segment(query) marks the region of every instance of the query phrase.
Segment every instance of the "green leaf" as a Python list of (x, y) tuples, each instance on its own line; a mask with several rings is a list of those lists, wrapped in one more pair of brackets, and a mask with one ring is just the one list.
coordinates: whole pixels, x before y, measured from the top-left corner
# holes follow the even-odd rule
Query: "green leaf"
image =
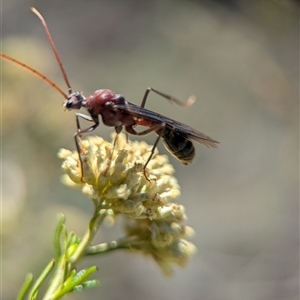
[(29, 288), (32, 283), (33, 279), (33, 275), (32, 273), (28, 273), (25, 278), (24, 282), (20, 290), (16, 299), (16, 300), (20, 300), (24, 299), (25, 295), (27, 292)]
[[(84, 269), (76, 273), (74, 277), (74, 274), (72, 273), (71, 275), (66, 281), (63, 286), (61, 290), (56, 294), (54, 298), (57, 299), (62, 296), (68, 293), (69, 292), (80, 289), (81, 284), (84, 288), (84, 283), (87, 282), (88, 277), (92, 274), (96, 272), (98, 270), (96, 266), (93, 266), (87, 269)], [(71, 279), (72, 276), (72, 281)], [(76, 289), (74, 288), (77, 287)]]
[(64, 252), (65, 254), (67, 242), (67, 236), (66, 238), (67, 232), (65, 226), (65, 217), (61, 212), (58, 216), (58, 224), (55, 233), (54, 242), (57, 260)]
[(31, 290), (29, 295), (29, 299), (36, 299), (38, 290), (41, 285), (45, 280), (46, 278), (52, 270), (55, 264), (55, 260), (53, 259), (52, 259), (42, 272), (35, 282)]

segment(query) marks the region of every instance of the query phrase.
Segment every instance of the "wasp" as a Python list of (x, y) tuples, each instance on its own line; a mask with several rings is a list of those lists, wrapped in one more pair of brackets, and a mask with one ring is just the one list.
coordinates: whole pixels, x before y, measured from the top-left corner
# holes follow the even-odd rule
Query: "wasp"
[[(162, 139), (165, 147), (175, 158), (185, 165), (191, 163), (195, 155), (195, 149), (193, 143), (195, 141), (213, 148), (217, 147), (218, 141), (191, 127), (180, 122), (174, 120), (156, 112), (146, 109), (145, 106), (148, 96), (151, 91), (172, 102), (180, 106), (189, 106), (194, 103), (194, 98), (190, 97), (187, 101), (182, 102), (169, 95), (150, 87), (146, 89), (141, 105), (139, 106), (125, 100), (124, 96), (107, 89), (99, 89), (86, 98), (81, 92), (73, 92), (63, 65), (45, 20), (41, 14), (34, 8), (31, 9), (41, 21), (45, 30), (53, 51), (62, 73), (66, 84), (68, 88), (68, 95), (52, 81), (41, 73), (27, 65), (1, 52), (0, 57), (24, 68), (42, 79), (58, 91), (65, 99), (64, 107), (69, 110), (78, 110), (85, 107), (89, 114), (76, 113), (76, 120), (77, 130), (74, 135), (76, 147), (78, 151), (82, 169), (82, 163), (80, 155), (81, 150), (79, 140), (81, 135), (95, 130), (100, 124), (99, 117), (100, 115), (104, 125), (115, 128), (117, 135), (123, 130), (130, 134), (138, 136), (143, 136), (153, 132), (158, 136), (153, 146), (150, 154), (143, 168), (145, 177), (149, 180), (146, 174), (146, 168), (154, 153), (154, 151), (160, 139)], [(80, 118), (93, 123), (90, 127), (81, 130)], [(138, 126), (142, 126), (148, 128), (141, 131), (134, 129)]]

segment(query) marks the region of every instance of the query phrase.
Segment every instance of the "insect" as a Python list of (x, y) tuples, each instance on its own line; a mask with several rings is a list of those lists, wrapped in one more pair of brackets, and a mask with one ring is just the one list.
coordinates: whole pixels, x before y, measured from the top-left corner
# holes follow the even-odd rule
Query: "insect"
[[(190, 106), (194, 102), (193, 98), (189, 98), (186, 102), (181, 102), (175, 98), (167, 94), (161, 92), (151, 87), (147, 88), (140, 106), (136, 105), (125, 100), (123, 96), (107, 89), (102, 89), (96, 90), (92, 95), (85, 97), (81, 92), (73, 92), (65, 70), (54, 43), (46, 22), (41, 14), (34, 8), (31, 9), (41, 21), (46, 32), (47, 36), (68, 88), (68, 95), (57, 85), (41, 73), (27, 65), (1, 52), (0, 57), (23, 67), (44, 80), (59, 92), (65, 99), (64, 107), (69, 110), (77, 109), (78, 110), (82, 107), (86, 108), (89, 114), (76, 113), (76, 117), (77, 131), (74, 135), (76, 147), (78, 151), (82, 169), (81, 152), (79, 140), (81, 135), (95, 130), (100, 125), (99, 116), (101, 116), (103, 124), (107, 126), (114, 127), (118, 135), (123, 129), (130, 134), (140, 136), (146, 135), (152, 132), (156, 133), (157, 137), (150, 154), (144, 166), (143, 170), (145, 177), (149, 180), (146, 174), (146, 168), (154, 153), (154, 151), (160, 139), (162, 139), (167, 150), (176, 158), (185, 165), (191, 163), (195, 155), (195, 149), (192, 141), (196, 141), (209, 147), (217, 147), (218, 142), (201, 132), (182, 123), (145, 108), (146, 101), (150, 92), (153, 92), (170, 101), (180, 106)], [(81, 130), (80, 118), (93, 123), (90, 127)], [(134, 127), (141, 126), (147, 127), (147, 129), (138, 132)]]

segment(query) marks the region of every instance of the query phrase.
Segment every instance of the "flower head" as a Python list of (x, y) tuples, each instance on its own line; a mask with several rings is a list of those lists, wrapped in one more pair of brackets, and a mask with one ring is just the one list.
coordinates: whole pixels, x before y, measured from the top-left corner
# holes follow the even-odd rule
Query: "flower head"
[(63, 182), (67, 184), (81, 189), (83, 193), (96, 202), (101, 204), (117, 213), (121, 213), (133, 218), (149, 218), (156, 212), (157, 208), (168, 202), (169, 200), (177, 198), (180, 194), (179, 186), (176, 180), (172, 175), (174, 171), (173, 167), (169, 164), (166, 156), (160, 155), (156, 151), (149, 163), (146, 171), (150, 181), (146, 179), (143, 173), (143, 167), (150, 153), (151, 147), (144, 142), (127, 142), (125, 135), (121, 134), (117, 137), (115, 148), (113, 150), (113, 145), (100, 137), (90, 137), (80, 142), (81, 152), (81, 159), (83, 163), (82, 172), (77, 152), (61, 149), (58, 155), (63, 161), (62, 167), (66, 173), (63, 178)]
[(80, 188), (84, 194), (94, 201), (96, 210), (106, 210), (108, 217), (112, 218), (122, 214), (126, 219), (125, 226), (126, 236), (122, 247), (139, 250), (155, 259), (166, 274), (170, 274), (172, 270), (171, 265), (175, 264), (183, 266), (191, 255), (195, 252), (195, 246), (186, 240), (188, 228), (181, 224), (186, 218), (183, 206), (170, 202), (174, 199), (178, 198), (180, 194), (179, 186), (173, 174), (174, 170), (168, 161), (168, 157), (164, 155), (159, 155), (156, 150), (147, 166), (146, 173), (149, 180), (145, 177), (143, 170), (144, 166), (153, 148), (144, 142), (128, 142), (124, 134), (114, 135), (112, 138), (114, 142), (110, 143), (99, 137), (90, 137), (80, 141), (82, 168), (77, 152), (61, 149), (58, 155), (63, 161), (62, 167), (66, 173), (63, 177), (63, 182), (70, 186)]

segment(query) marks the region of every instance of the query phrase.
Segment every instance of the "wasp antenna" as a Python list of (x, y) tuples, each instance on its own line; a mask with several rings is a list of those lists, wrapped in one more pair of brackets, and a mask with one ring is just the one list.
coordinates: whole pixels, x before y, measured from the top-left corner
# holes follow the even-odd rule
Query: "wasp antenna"
[(65, 99), (68, 99), (68, 95), (57, 85), (51, 80), (47, 77), (38, 71), (27, 65), (21, 62), (16, 59), (9, 56), (1, 52), (0, 53), (0, 57), (8, 61), (18, 65), (22, 67), (26, 70), (32, 73), (46, 82), (54, 88), (62, 95), (63, 95)]
[(63, 75), (63, 77), (68, 88), (69, 95), (70, 94), (72, 93), (72, 89), (70, 84), (65, 70), (62, 62), (58, 54), (58, 52), (55, 45), (49, 30), (48, 27), (48, 26), (45, 20), (38, 10), (36, 8), (32, 7), (31, 8), (32, 12), (39, 18), (46, 32), (48, 39), (49, 40), (53, 51), (60, 68)]

